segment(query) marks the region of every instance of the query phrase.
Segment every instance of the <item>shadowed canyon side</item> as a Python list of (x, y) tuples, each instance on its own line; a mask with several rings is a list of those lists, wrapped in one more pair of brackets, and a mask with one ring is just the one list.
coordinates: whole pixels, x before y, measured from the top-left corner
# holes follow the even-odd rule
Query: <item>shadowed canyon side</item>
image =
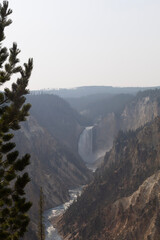
[(30, 213), (32, 221), (32, 233), (28, 236), (26, 234), (26, 239), (30, 238), (35, 240), (37, 238), (32, 234), (37, 231), (36, 226), (37, 221), (38, 217), (38, 208), (37, 199), (39, 199), (39, 191), (40, 187), (43, 187), (45, 198), (45, 209), (53, 208), (53, 207), (61, 204), (69, 200), (69, 190), (76, 187), (87, 183), (91, 178), (91, 174), (84, 164), (80, 158), (76, 155), (68, 148), (53, 138), (47, 130), (38, 124), (38, 123), (33, 116), (30, 116), (27, 121), (27, 122), (23, 124), (20, 131), (16, 133), (15, 139), (16, 145), (22, 155), (24, 151), (28, 151), (31, 155), (31, 163), (28, 169), (29, 174), (31, 178), (31, 182), (27, 186), (26, 190), (28, 198), (33, 202), (33, 206), (31, 209)]
[(55, 95), (51, 95), (44, 94), (40, 95), (32, 95), (28, 96), (27, 100), (32, 104), (31, 113), (40, 125), (44, 128), (55, 138), (64, 145), (66, 146), (76, 153), (78, 153), (77, 145), (79, 136), (83, 128), (82, 129), (81, 124), (83, 127), (84, 123), (84, 119), (83, 118), (78, 112), (71, 108), (69, 104), (63, 99)]
[(101, 168), (96, 171), (94, 181), (86, 188), (84, 192), (72, 206), (68, 210), (59, 221), (58, 225), (60, 233), (62, 233), (65, 240), (85, 240), (83, 239), (92, 240), (118, 240), (122, 239), (133, 240), (133, 239), (140, 240), (146, 240), (150, 239), (155, 240), (159, 240), (159, 224), (160, 200), (159, 196), (160, 184), (160, 175), (159, 171), (160, 167), (160, 119), (158, 116), (156, 119), (135, 131), (123, 132), (119, 132), (118, 136), (110, 152), (106, 154), (104, 162)]

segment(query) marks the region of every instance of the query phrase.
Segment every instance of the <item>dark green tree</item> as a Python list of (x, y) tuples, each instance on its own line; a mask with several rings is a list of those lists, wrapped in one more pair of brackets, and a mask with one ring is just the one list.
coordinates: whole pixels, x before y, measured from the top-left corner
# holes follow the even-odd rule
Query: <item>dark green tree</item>
[[(16, 240), (21, 238), (24, 234), (28, 226), (29, 220), (27, 213), (31, 206), (31, 203), (26, 200), (24, 188), (30, 180), (27, 172), (23, 171), (29, 163), (30, 159), (29, 153), (22, 157), (19, 157), (19, 153), (15, 149), (15, 144), (12, 140), (14, 130), (18, 130), (20, 127), (20, 122), (26, 120), (26, 117), (30, 108), (30, 104), (25, 104), (25, 95), (29, 92), (27, 89), (28, 81), (30, 77), (33, 66), (33, 62), (31, 58), (23, 67), (19, 65), (18, 55), (20, 52), (15, 42), (9, 50), (2, 45), (5, 38), (4, 29), (13, 22), (8, 18), (12, 11), (12, 10), (8, 8), (8, 1), (4, 1), (0, 6), (0, 86), (4, 88), (0, 92), (0, 240)], [(5, 87), (5, 83), (11, 80), (14, 75), (17, 79), (12, 85), (10, 89)]]
[(45, 234), (44, 219), (43, 215), (44, 211), (44, 196), (43, 191), (41, 186), (40, 191), (39, 206), (39, 217), (38, 232), (38, 236), (39, 240), (45, 240)]

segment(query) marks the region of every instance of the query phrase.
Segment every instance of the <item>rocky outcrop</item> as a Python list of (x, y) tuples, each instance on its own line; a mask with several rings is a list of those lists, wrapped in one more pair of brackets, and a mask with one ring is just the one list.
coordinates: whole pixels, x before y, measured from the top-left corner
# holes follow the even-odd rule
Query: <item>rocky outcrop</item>
[(138, 240), (147, 239), (158, 240), (160, 227), (160, 209), (159, 205), (160, 175), (160, 119), (158, 116), (155, 120), (136, 130), (137, 131), (120, 132), (110, 152), (106, 154), (104, 162), (101, 168), (96, 171), (94, 180), (74, 204), (67, 211), (59, 222), (59, 230), (64, 236), (64, 240), (74, 240), (78, 239), (81, 240), (85, 239), (92, 240), (122, 240), (120, 239), (129, 240)]
[(160, 115), (160, 111), (158, 99), (156, 98), (152, 98), (151, 96), (147, 96), (141, 97), (140, 96), (136, 98), (129, 104), (127, 105), (126, 106), (122, 114), (121, 115), (121, 129), (126, 130), (130, 130), (128, 129), (134, 130), (142, 126), (146, 123), (149, 122), (155, 118), (155, 117)]

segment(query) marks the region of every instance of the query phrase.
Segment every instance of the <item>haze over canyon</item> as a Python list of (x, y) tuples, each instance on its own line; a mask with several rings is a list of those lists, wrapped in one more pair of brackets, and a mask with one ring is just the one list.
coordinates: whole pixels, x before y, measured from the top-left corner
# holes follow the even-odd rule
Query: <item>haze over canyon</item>
[(139, 240), (146, 239), (158, 240), (160, 227), (159, 218), (159, 170), (160, 164), (159, 160), (160, 102), (160, 89), (118, 88), (105, 87), (85, 87), (67, 90), (33, 91), (26, 100), (32, 104), (30, 116), (17, 133), (15, 137), (16, 144), (21, 153), (28, 151), (31, 155), (31, 165), (27, 168), (31, 178), (31, 182), (27, 188), (27, 196), (33, 203), (30, 214), (32, 220), (26, 238), (36, 239), (39, 190), (42, 185), (44, 193), (45, 210), (58, 206), (70, 200), (69, 190), (86, 185), (81, 195), (63, 214), (53, 221), (62, 239), (67, 240), (104, 240), (135, 239)]

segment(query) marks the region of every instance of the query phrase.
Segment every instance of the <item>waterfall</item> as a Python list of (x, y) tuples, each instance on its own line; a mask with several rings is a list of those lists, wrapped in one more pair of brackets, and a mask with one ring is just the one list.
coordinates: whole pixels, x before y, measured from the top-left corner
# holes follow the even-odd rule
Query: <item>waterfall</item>
[(78, 150), (79, 154), (86, 163), (90, 163), (94, 162), (93, 151), (92, 153), (93, 138), (92, 140), (93, 134), (93, 126), (89, 126), (91, 127), (86, 127), (81, 134), (79, 139), (78, 146)]

